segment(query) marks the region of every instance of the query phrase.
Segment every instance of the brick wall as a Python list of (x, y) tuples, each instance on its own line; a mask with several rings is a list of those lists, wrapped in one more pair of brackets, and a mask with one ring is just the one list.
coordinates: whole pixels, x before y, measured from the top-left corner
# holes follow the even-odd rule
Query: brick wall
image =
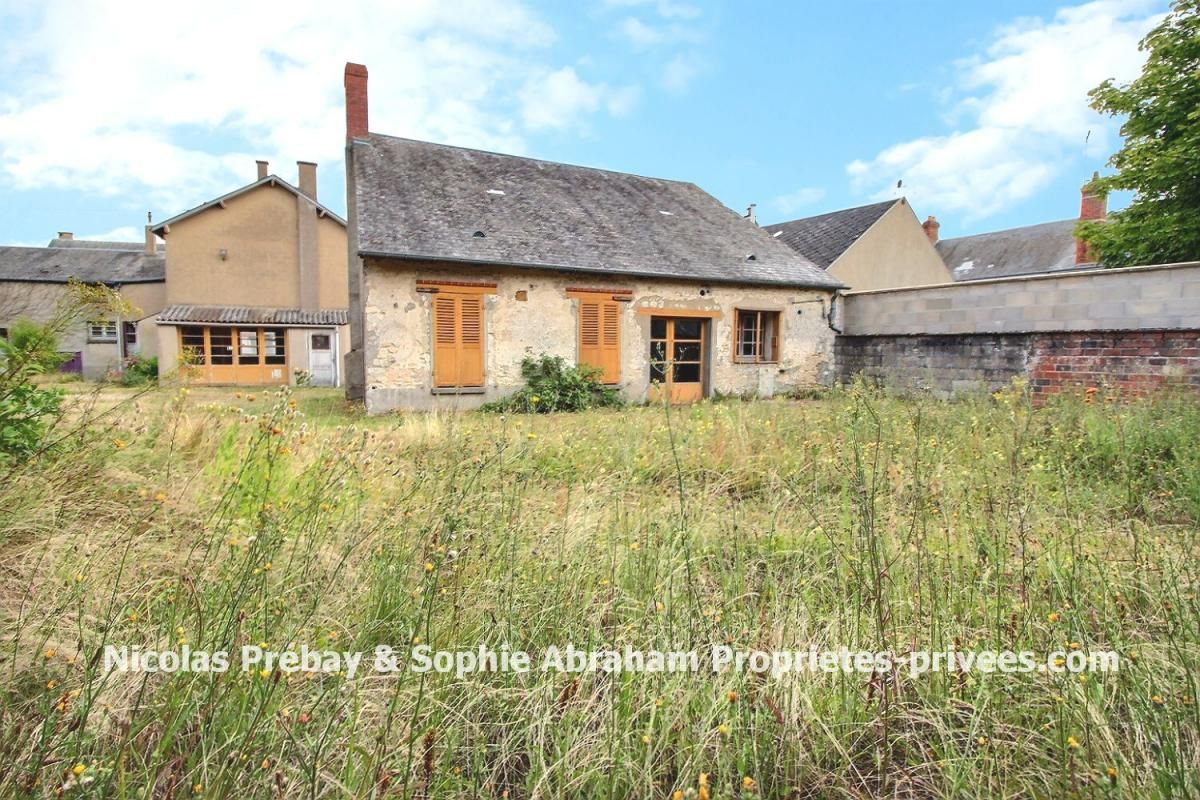
[(1163, 331), (1044, 332), (1040, 333), (841, 336), (834, 345), (839, 376), (845, 382), (860, 374), (898, 389), (929, 391), (941, 397), (978, 390), (993, 391), (1010, 383), (1015, 376), (1028, 379), (1036, 396), (1047, 396), (1061, 391), (1095, 389), (1135, 395), (1170, 385), (1183, 386), (1200, 392), (1200, 329)]

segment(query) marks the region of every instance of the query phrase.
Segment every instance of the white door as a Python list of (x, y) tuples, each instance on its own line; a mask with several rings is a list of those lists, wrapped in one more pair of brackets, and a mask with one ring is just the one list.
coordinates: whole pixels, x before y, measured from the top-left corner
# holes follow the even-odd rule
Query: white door
[(337, 382), (334, 335), (332, 331), (310, 332), (309, 353), (309, 362), (310, 384), (316, 386), (335, 386)]

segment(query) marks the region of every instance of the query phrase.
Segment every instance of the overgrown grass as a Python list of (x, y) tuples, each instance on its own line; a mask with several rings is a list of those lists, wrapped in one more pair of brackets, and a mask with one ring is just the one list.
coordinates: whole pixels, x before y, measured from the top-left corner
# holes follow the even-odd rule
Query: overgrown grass
[[(1163, 397), (1128, 405), (1067, 399), (1035, 411), (1017, 391), (953, 404), (902, 400), (858, 388), (814, 401), (703, 404), (684, 409), (636, 408), (560, 416), (412, 415), (367, 419), (348, 415), (332, 393), (158, 392), (119, 404), (105, 427), (5, 477), (0, 487), (0, 676), (0, 794), (7, 796), (312, 797), (697, 797), (1181, 797), (1199, 794), (1197, 522), (1200, 517), (1200, 406), (1186, 398)], [(472, 649), (483, 643), (541, 654), (547, 647), (687, 649), (727, 643), (745, 649), (974, 649), (1119, 651), (1118, 674), (924, 674), (596, 673), (377, 674), (189, 673), (105, 673), (99, 654), (105, 644), (228, 651), (263, 642), (371, 652), (377, 645)]]

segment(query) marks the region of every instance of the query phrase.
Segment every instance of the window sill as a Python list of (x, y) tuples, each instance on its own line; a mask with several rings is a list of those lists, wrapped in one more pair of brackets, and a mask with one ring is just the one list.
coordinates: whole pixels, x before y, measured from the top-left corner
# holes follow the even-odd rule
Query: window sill
[(433, 395), (478, 395), (485, 394), (486, 389), (480, 385), (475, 387), (435, 387), (431, 390)]
[(758, 366), (776, 366), (780, 364), (779, 360), (767, 361), (762, 361), (740, 360), (735, 359), (733, 363), (737, 365)]
[(117, 339), (97, 339), (89, 338), (86, 343), (93, 344), (113, 344), (117, 343)]

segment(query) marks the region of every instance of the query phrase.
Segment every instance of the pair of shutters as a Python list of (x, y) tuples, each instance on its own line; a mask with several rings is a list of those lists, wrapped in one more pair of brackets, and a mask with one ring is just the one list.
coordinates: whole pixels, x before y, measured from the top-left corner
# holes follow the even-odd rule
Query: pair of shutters
[[(482, 386), (484, 374), (483, 341), (483, 297), (479, 294), (458, 294), (442, 290), (434, 295), (434, 381), (437, 388), (472, 387)], [(600, 296), (580, 296), (579, 301), (579, 362), (599, 369), (601, 382), (615, 384), (620, 382), (620, 306), (616, 301)]]
[(440, 291), (433, 297), (434, 323), (434, 378), (436, 387), (443, 388), (482, 386), (484, 372), (483, 349), (483, 297), (479, 294), (456, 294)]
[(579, 362), (601, 370), (600, 380), (607, 384), (615, 384), (620, 382), (620, 308), (617, 302), (610, 299), (598, 297), (579, 297)]

